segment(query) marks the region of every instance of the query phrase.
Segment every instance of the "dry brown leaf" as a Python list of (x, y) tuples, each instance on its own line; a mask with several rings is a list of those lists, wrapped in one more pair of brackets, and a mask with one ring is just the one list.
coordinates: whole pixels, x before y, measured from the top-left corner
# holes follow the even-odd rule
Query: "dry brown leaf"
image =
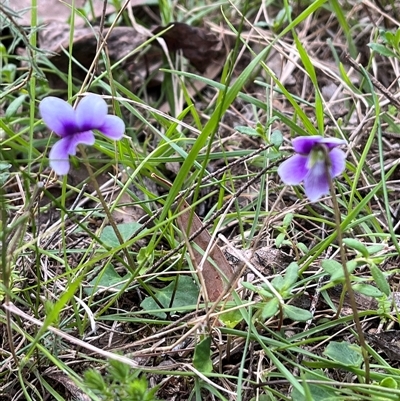
[[(147, 38), (145, 35), (141, 35), (136, 29), (128, 27), (114, 27), (107, 39), (107, 53), (112, 60), (118, 60), (124, 57), (135, 48), (143, 43)], [(51, 22), (42, 29), (39, 33), (40, 49), (50, 52), (59, 57), (62, 55), (64, 49), (68, 49), (69, 45), (70, 28), (69, 24), (64, 24), (57, 22)], [(92, 62), (96, 53), (97, 43), (94, 28), (84, 27), (74, 29), (74, 41), (73, 46), (74, 56), (85, 65)], [(104, 38), (108, 33), (110, 28), (106, 28), (103, 32)]]
[[(38, 0), (37, 11), (39, 23), (47, 23), (51, 21), (67, 22), (71, 15), (71, 6), (72, 0)], [(31, 0), (13, 0), (5, 4), (12, 10), (20, 14), (20, 17), (18, 23), (24, 26), (29, 26), (31, 23), (31, 15), (30, 10), (32, 6)], [(103, 11), (104, 0), (92, 0), (95, 17), (99, 18)], [(157, 4), (157, 1), (147, 0), (131, 0), (130, 5), (133, 7), (153, 4)], [(75, 0), (74, 4), (76, 9), (83, 9), (88, 0)], [(107, 15), (114, 12), (115, 8), (112, 2), (108, 2), (106, 10)], [(75, 19), (75, 26), (82, 25), (86, 22), (76, 14)]]
[(205, 72), (213, 60), (220, 58), (221, 54), (225, 55), (225, 50), (222, 41), (213, 33), (205, 28), (193, 27), (184, 23), (175, 22), (163, 27), (158, 27), (153, 31), (154, 35), (170, 27), (172, 27), (165, 32), (161, 36), (165, 41), (170, 51), (174, 52), (178, 50), (182, 50), (183, 54), (199, 72)]
[[(182, 50), (183, 54), (198, 71), (201, 72), (203, 77), (213, 80), (219, 75), (224, 65), (228, 50), (221, 39), (220, 39), (212, 32), (204, 28), (193, 27), (183, 23), (174, 23), (164, 27), (158, 27), (152, 33), (160, 32), (173, 24), (172, 28), (162, 35), (170, 51)], [(190, 97), (193, 97), (207, 86), (205, 82), (200, 80), (194, 80), (188, 87), (188, 93)], [(169, 112), (169, 103), (166, 102), (160, 106), (160, 110), (164, 112)]]
[[(204, 284), (206, 288), (208, 300), (214, 303), (228, 289), (234, 278), (234, 272), (231, 266), (228, 262), (219, 246), (216, 243), (211, 249), (201, 271), (197, 272), (202, 275)], [(182, 232), (189, 237), (200, 229), (203, 225), (200, 219), (190, 208), (189, 204), (184, 201), (180, 207), (180, 211), (183, 212), (177, 219), (178, 225)], [(193, 241), (203, 252), (199, 252), (195, 247), (192, 247), (196, 265), (199, 266), (208, 247), (211, 241), (211, 236), (207, 230), (203, 230)]]
[[(39, 32), (39, 44), (41, 49), (49, 53), (48, 57), (55, 66), (61, 71), (67, 73), (69, 62), (68, 50), (69, 44), (70, 29), (69, 25), (58, 22), (51, 22)], [(107, 40), (107, 53), (111, 60), (115, 62), (123, 58), (130, 52), (147, 40), (146, 36), (141, 34), (131, 27), (115, 27), (111, 32)], [(96, 55), (97, 45), (97, 38), (92, 28), (86, 27), (81, 27), (74, 30), (73, 56), (79, 64), (83, 65), (88, 70)], [(73, 65), (73, 76), (78, 79), (83, 80), (87, 72), (75, 63)], [(65, 84), (58, 77), (52, 74), (48, 76), (50, 83), (53, 87), (59, 87)], [(103, 32), (103, 37), (108, 34), (110, 28), (106, 28)]]

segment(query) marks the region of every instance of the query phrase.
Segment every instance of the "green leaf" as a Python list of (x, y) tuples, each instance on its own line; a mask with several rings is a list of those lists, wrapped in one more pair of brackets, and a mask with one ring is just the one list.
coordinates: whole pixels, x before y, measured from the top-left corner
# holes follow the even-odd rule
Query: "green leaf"
[(123, 277), (118, 274), (112, 264), (107, 264), (105, 268), (92, 280), (89, 283), (89, 287), (84, 287), (84, 292), (88, 295), (92, 295), (100, 289), (107, 288), (112, 288), (115, 292), (115, 290), (119, 290), (125, 285), (125, 281), (131, 277), (131, 273), (128, 273)]
[(233, 328), (237, 326), (243, 319), (242, 313), (241, 313), (239, 309), (234, 309), (236, 310), (231, 310), (224, 313), (219, 316), (220, 321), (227, 327), (229, 328)]
[(273, 298), (274, 296), (269, 290), (267, 285), (265, 284), (264, 283), (261, 287), (255, 286), (252, 284), (247, 282), (243, 282), (242, 285), (243, 287), (252, 291), (266, 298)]
[(373, 246), (368, 246), (367, 248), (369, 255), (373, 255), (381, 251), (385, 248), (385, 245), (371, 245)]
[(211, 337), (206, 337), (196, 345), (193, 360), (193, 364), (195, 368), (201, 372), (206, 373), (211, 373), (213, 369), (211, 358)]
[(281, 157), (282, 156), (281, 152), (275, 151), (274, 151), (270, 149), (267, 153), (264, 154), (264, 156), (266, 159), (273, 160)]
[(274, 130), (271, 135), (270, 140), (273, 145), (278, 149), (282, 145), (283, 141), (283, 137), (282, 132), (278, 130)]
[(286, 234), (285, 233), (281, 233), (276, 237), (275, 241), (275, 245), (278, 249), (280, 247), (285, 238)]
[(395, 57), (396, 59), (396, 54), (385, 46), (386, 45), (375, 43), (369, 43), (368, 46), (374, 51), (386, 57)]
[(254, 285), (248, 282), (242, 282), (242, 286), (247, 289), (254, 292), (254, 293), (258, 293), (259, 289), (259, 287), (257, 287)]
[[(327, 381), (327, 385), (319, 384), (315, 384), (311, 383), (307, 384), (311, 397), (312, 401), (331, 401), (338, 400), (337, 394), (334, 389), (329, 383), (328, 379), (324, 376), (323, 371), (318, 369), (312, 372), (308, 372), (302, 377), (306, 380), (310, 380)], [(293, 388), (292, 395), (292, 401), (308, 401), (308, 399), (297, 390), (298, 389)]]
[(334, 260), (329, 259), (327, 260), (323, 260), (321, 264), (324, 271), (330, 275), (332, 276), (333, 275), (337, 273), (337, 271), (342, 271), (343, 269), (342, 265), (336, 261)]
[(359, 241), (353, 238), (345, 238), (344, 237), (343, 242), (347, 247), (354, 249), (359, 252), (366, 258), (368, 258), (370, 254), (369, 253), (367, 248)]
[(331, 341), (328, 345), (326, 349), (323, 354), (335, 361), (340, 363), (346, 366), (356, 367), (360, 367), (363, 361), (361, 353), (360, 347), (357, 346), (344, 341), (342, 342)]
[(101, 392), (104, 392), (107, 388), (107, 386), (101, 374), (101, 373), (94, 369), (90, 369), (84, 372), (84, 382), (87, 387), (91, 389), (97, 390)]
[(286, 317), (294, 321), (298, 321), (301, 322), (306, 321), (312, 318), (312, 315), (310, 311), (303, 309), (297, 307), (292, 305), (284, 305), (283, 308), (284, 313), (285, 317)]
[(276, 275), (278, 276), (275, 276), (271, 282), (271, 283), (276, 290), (280, 293), (284, 290), (284, 280), (282, 276), (280, 275)]
[[(112, 227), (107, 225), (103, 230), (101, 234), (100, 238), (105, 245), (112, 248), (117, 247), (120, 245), (119, 241)], [(128, 240), (142, 225), (136, 222), (132, 222), (130, 223), (126, 223), (118, 224), (117, 227), (119, 231), (124, 242)]]
[(296, 282), (298, 278), (298, 274), (299, 268), (297, 263), (295, 262), (291, 262), (293, 263), (290, 263), (286, 270), (286, 272), (283, 279), (283, 290), (287, 290), (293, 286)]
[(20, 96), (14, 99), (9, 105), (6, 110), (5, 115), (5, 116), (7, 119), (12, 117), (16, 114), (18, 110), (21, 106), (25, 100), (26, 96), (27, 95), (20, 95)]
[(383, 293), (377, 288), (373, 286), (368, 284), (359, 283), (352, 286), (353, 290), (359, 293), (369, 297), (378, 298), (382, 297)]
[(307, 245), (303, 244), (305, 243), (299, 242), (297, 244), (297, 248), (305, 255), (307, 254), (309, 250), (308, 249)]
[[(166, 308), (168, 308), (171, 302), (172, 297), (174, 293), (174, 289), (176, 288), (175, 294), (172, 306), (172, 308), (188, 306), (193, 305), (193, 308), (195, 308), (199, 294), (199, 290), (197, 286), (194, 282), (191, 277), (185, 276), (179, 276), (177, 287), (174, 280), (168, 286), (160, 290), (155, 291), (155, 295), (160, 303)], [(140, 306), (146, 311), (153, 311), (148, 313), (154, 316), (162, 318), (166, 318), (166, 313), (161, 311), (159, 312), (153, 312), (160, 309), (152, 297), (147, 297), (141, 302)]]
[(145, 274), (146, 270), (151, 266), (154, 260), (154, 248), (151, 246), (141, 247), (137, 255), (137, 263), (141, 266), (145, 265), (145, 268), (140, 270), (140, 274)]
[(279, 308), (279, 302), (277, 298), (270, 299), (272, 300), (266, 302), (262, 308), (261, 313), (261, 320), (264, 321), (275, 315), (278, 312)]
[(255, 136), (259, 137), (260, 136), (259, 132), (255, 129), (247, 126), (235, 126), (234, 129), (239, 132), (243, 134), (251, 136)]
[(0, 186), (2, 186), (8, 179), (10, 175), (9, 170), (11, 168), (11, 164), (5, 163), (0, 163)]
[[(331, 281), (335, 282), (336, 281), (343, 280), (344, 278), (344, 270), (341, 264), (339, 264), (341, 268), (331, 275)], [(357, 267), (357, 262), (354, 260), (350, 260), (352, 261), (347, 262), (346, 267), (350, 275)]]
[(294, 216), (294, 214), (292, 213), (287, 213), (284, 218), (283, 221), (283, 226), (284, 228), (288, 228)]
[(394, 389), (398, 389), (398, 384), (396, 380), (392, 377), (387, 377), (380, 382), (380, 386), (387, 388)]
[(373, 263), (370, 267), (370, 269), (371, 273), (377, 286), (386, 296), (389, 296), (390, 292), (390, 287), (388, 283), (387, 279), (382, 271), (374, 264)]

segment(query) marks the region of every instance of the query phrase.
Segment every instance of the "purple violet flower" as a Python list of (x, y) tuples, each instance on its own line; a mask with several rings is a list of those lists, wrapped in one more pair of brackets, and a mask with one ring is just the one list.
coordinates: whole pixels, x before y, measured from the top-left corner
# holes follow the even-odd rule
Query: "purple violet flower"
[[(292, 143), (296, 154), (285, 161), (279, 166), (278, 173), (283, 182), (288, 185), (299, 185), (303, 180), (305, 193), (312, 202), (318, 200), (321, 196), (329, 193), (329, 176), (333, 178), (341, 174), (345, 168), (345, 153), (337, 147), (347, 142), (336, 138), (324, 138), (320, 136), (312, 136), (310, 137), (298, 137), (292, 140)], [(326, 169), (326, 157), (329, 157), (329, 162), (330, 168), (329, 175)]]
[(98, 130), (110, 139), (119, 140), (123, 137), (125, 129), (125, 124), (119, 117), (107, 114), (107, 104), (100, 96), (93, 94), (89, 94), (81, 100), (75, 110), (74, 108), (64, 100), (50, 96), (43, 99), (39, 106), (40, 114), (46, 126), (62, 138), (54, 144), (49, 154), (50, 165), (55, 172), (59, 175), (66, 175), (70, 168), (69, 155), (75, 155), (78, 144), (93, 145), (95, 141), (93, 130)]

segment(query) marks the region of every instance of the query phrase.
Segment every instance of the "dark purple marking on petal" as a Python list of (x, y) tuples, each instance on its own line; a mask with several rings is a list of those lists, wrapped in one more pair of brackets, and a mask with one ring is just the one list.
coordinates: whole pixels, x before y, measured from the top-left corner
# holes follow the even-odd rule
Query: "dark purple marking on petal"
[(40, 102), (39, 106), (39, 110), (42, 118), (47, 127), (61, 137), (65, 137), (71, 135), (77, 131), (77, 126), (75, 118), (75, 113), (72, 106), (65, 101), (61, 99), (54, 97), (50, 96), (45, 98)]
[(91, 94), (84, 97), (79, 103), (75, 111), (76, 115), (76, 120), (79, 127), (79, 131), (88, 131), (94, 129), (98, 129), (104, 122), (107, 115), (107, 105), (105, 101), (98, 95)]
[(306, 156), (300, 155), (295, 155), (284, 161), (279, 167), (277, 171), (282, 181), (287, 185), (297, 185), (301, 183), (307, 175), (309, 171), (307, 167), (307, 163), (308, 159)]
[(323, 138), (320, 136), (312, 136), (308, 137), (297, 137), (292, 140), (292, 142), (295, 152), (306, 155), (308, 155), (313, 148), (316, 144), (320, 143)]
[(95, 139), (94, 135), (92, 131), (84, 131), (86, 132), (81, 132), (67, 138), (69, 142), (68, 145), (68, 151), (69, 155), (75, 155), (76, 153), (76, 149), (79, 144), (89, 145), (93, 145), (95, 143)]
[(123, 136), (125, 131), (125, 125), (122, 119), (117, 116), (109, 115), (108, 115), (105, 120), (101, 127), (96, 128), (103, 134), (109, 138), (114, 140), (118, 140), (122, 139)]

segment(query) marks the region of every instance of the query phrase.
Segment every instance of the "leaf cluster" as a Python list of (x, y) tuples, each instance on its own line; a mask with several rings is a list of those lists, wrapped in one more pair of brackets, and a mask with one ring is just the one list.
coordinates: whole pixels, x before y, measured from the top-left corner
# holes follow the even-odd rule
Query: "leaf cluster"
[(148, 383), (145, 377), (139, 377), (140, 372), (131, 368), (127, 365), (119, 361), (113, 360), (109, 360), (105, 375), (103, 376), (98, 370), (92, 369), (87, 370), (84, 374), (84, 385), (91, 390), (103, 401), (159, 401), (155, 397), (158, 387), (148, 389)]

